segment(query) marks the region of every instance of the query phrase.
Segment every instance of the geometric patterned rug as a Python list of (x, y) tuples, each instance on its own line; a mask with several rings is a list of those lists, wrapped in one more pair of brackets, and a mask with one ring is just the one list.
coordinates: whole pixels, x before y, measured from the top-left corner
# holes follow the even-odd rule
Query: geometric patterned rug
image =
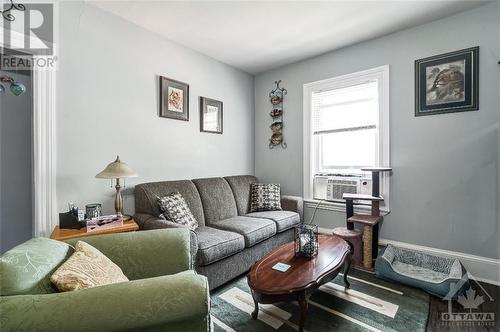
[[(351, 269), (349, 276), (351, 288), (345, 291), (343, 279), (341, 274), (333, 281), (322, 286), (310, 298), (305, 330), (310, 332), (337, 331), (425, 331), (427, 322), (429, 307), (429, 295), (417, 289), (379, 279), (372, 274)], [(250, 315), (254, 308), (253, 302), (247, 282), (246, 275), (214, 291), (211, 295), (211, 314), (215, 332), (225, 331), (230, 332), (285, 332), (298, 330), (299, 308), (297, 303), (281, 303), (269, 305), (259, 304), (259, 312), (257, 320), (252, 319)]]

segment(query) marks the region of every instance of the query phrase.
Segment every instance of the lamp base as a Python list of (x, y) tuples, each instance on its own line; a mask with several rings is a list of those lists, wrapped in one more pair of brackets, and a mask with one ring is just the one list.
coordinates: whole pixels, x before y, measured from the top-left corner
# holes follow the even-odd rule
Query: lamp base
[(128, 215), (122, 215), (123, 219), (124, 222), (129, 221), (133, 219), (132, 216)]

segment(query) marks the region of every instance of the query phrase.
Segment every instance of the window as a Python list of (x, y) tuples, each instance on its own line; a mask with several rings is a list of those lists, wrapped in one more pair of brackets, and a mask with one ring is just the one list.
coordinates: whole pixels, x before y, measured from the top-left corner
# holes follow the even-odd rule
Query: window
[[(389, 66), (383, 66), (365, 71), (325, 80), (304, 85), (304, 195), (306, 199), (312, 199), (313, 183), (314, 176), (318, 174), (359, 174), (364, 173), (359, 169), (369, 166), (389, 166), (389, 81)], [(382, 175), (381, 188), (384, 198), (388, 199), (388, 183), (386, 178)]]
[(378, 81), (369, 81), (356, 85), (312, 93), (313, 144), (317, 161), (315, 165), (315, 173), (328, 173), (332, 171), (350, 170), (355, 171), (363, 167), (376, 165), (376, 133), (378, 121)]

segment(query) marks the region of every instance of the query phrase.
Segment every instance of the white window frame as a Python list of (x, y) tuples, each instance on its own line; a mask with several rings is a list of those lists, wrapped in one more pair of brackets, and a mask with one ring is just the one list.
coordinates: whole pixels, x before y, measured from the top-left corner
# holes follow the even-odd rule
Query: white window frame
[[(377, 144), (376, 165), (373, 166), (390, 167), (390, 127), (389, 78), (389, 65), (384, 65), (379, 67), (314, 82), (303, 84), (303, 166), (304, 170), (303, 177), (303, 194), (306, 202), (314, 202), (312, 188), (315, 171), (314, 166), (315, 162), (312, 158), (319, 158), (318, 153), (313, 152), (314, 146), (314, 140), (312, 136), (313, 131), (312, 110), (312, 94), (323, 91), (342, 88), (365, 83), (369, 81), (377, 80), (379, 92), (379, 110)], [(381, 208), (382, 211), (389, 212), (389, 203), (390, 199), (389, 186), (389, 175), (381, 173), (381, 191), (385, 200), (384, 204)], [(345, 210), (345, 203), (328, 203), (329, 209), (338, 210)]]
[[(33, 176), (32, 180), (33, 188), (33, 227), (32, 236), (37, 237), (49, 237), (54, 228), (58, 224), (56, 182), (56, 165), (57, 161), (56, 150), (56, 68), (32, 68), (32, 87), (32, 97), (33, 101), (32, 108), (33, 152)], [(9, 46), (0, 39), (0, 47), (19, 49), (23, 47), (25, 38), (31, 38), (34, 45), (38, 40), (13, 30), (9, 31), (11, 40)], [(4, 35), (4, 28), (0, 26), (0, 34)], [(57, 53), (57, 45), (53, 42), (53, 48)]]

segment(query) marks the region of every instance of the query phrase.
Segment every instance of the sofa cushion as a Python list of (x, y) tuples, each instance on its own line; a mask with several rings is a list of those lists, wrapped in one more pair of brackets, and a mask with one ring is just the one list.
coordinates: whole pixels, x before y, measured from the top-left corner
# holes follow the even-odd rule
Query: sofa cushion
[(206, 178), (204, 179), (196, 179), (192, 180), (198, 190), (202, 202), (205, 219), (205, 224), (208, 226), (217, 221), (237, 216), (237, 212), (236, 203), (231, 188), (225, 179), (221, 178)]
[(212, 223), (212, 226), (221, 229), (237, 233), (243, 235), (246, 247), (250, 247), (262, 241), (271, 237), (276, 234), (276, 226), (275, 222), (269, 219), (254, 218), (242, 216), (239, 216), (223, 220)]
[[(179, 181), (170, 181), (146, 183), (140, 184), (135, 186), (134, 194), (135, 198), (135, 209), (137, 213), (149, 214), (158, 218), (162, 213), (159, 208), (157, 198), (165, 196), (175, 192), (179, 192), (186, 202), (190, 210), (197, 221), (199, 226), (205, 226), (205, 221), (202, 204), (198, 191), (193, 182), (186, 180), (181, 180)], [(142, 228), (144, 225), (138, 225)]]
[(225, 177), (231, 188), (237, 205), (238, 215), (244, 215), (248, 213), (250, 209), (250, 187), (252, 183), (259, 182), (255, 176), (247, 175), (242, 175), (240, 176), (231, 176)]
[(277, 228), (277, 233), (282, 232), (295, 226), (300, 224), (300, 217), (298, 213), (291, 211), (263, 211), (261, 212), (253, 212), (246, 215), (248, 217), (261, 218), (273, 220), (276, 224)]
[(167, 220), (178, 224), (187, 226), (191, 231), (198, 227), (198, 223), (191, 212), (186, 202), (180, 193), (176, 192), (160, 198), (158, 198), (160, 209)]
[(242, 235), (236, 233), (205, 226), (206, 227), (198, 227), (194, 232), (196, 233), (198, 241), (198, 246), (197, 259), (200, 266), (208, 265), (212, 263), (232, 255), (243, 250), (245, 247), (245, 241)]
[(74, 251), (71, 246), (63, 242), (58, 241), (45, 238), (34, 238), (19, 245), (4, 253), (0, 258), (0, 295), (5, 296), (11, 295), (40, 294), (51, 293), (56, 291), (50, 281), (50, 276)]
[(252, 183), (250, 191), (251, 197), (250, 208), (250, 212), (251, 212), (281, 210), (280, 184), (274, 184)]

